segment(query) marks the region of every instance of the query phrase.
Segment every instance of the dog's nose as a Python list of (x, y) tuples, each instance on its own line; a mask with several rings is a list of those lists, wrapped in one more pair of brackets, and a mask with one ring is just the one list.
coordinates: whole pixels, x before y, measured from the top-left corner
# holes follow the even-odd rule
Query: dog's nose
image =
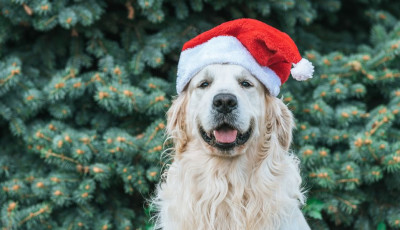
[(232, 94), (222, 93), (214, 96), (213, 101), (213, 108), (217, 111), (225, 114), (230, 113), (233, 109), (237, 108), (237, 100), (236, 96)]

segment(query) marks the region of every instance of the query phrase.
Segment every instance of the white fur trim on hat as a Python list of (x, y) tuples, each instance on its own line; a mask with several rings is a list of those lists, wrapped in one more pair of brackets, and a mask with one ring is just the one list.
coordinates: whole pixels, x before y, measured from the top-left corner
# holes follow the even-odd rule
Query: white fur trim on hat
[(306, 59), (302, 58), (297, 64), (293, 64), (294, 67), (291, 70), (292, 77), (299, 81), (303, 81), (309, 79), (313, 77), (314, 67), (311, 62)]
[(219, 36), (211, 39), (206, 42), (192, 48), (184, 50), (181, 54), (178, 65), (177, 76), (177, 86), (176, 84), (177, 93), (180, 94), (193, 77), (202, 69), (208, 65), (213, 64), (224, 64), (226, 63), (240, 65), (245, 68), (257, 78), (262, 83), (263, 83), (273, 96), (277, 96), (280, 92), (281, 80), (274, 71), (267, 67), (261, 66), (258, 63), (246, 48), (242, 44), (238, 39), (232, 36)]

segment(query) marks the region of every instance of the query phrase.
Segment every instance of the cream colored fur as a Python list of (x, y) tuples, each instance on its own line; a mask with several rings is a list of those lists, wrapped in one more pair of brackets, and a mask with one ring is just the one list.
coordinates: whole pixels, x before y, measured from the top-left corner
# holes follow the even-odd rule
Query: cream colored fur
[[(299, 208), (304, 202), (303, 194), (300, 188), (301, 182), (298, 166), (299, 160), (289, 152), (292, 135), (293, 121), (292, 114), (281, 100), (268, 94), (259, 82), (240, 66), (230, 65), (212, 65), (207, 67), (193, 78), (188, 87), (176, 98), (168, 112), (167, 135), (174, 141), (174, 150), (169, 153), (173, 159), (173, 163), (167, 170), (166, 178), (159, 184), (153, 203), (158, 209), (158, 214), (154, 217), (157, 229), (174, 230), (262, 230), (301, 230), (309, 228)], [(251, 138), (242, 146), (237, 147), (228, 153), (223, 153), (205, 143), (199, 134), (196, 122), (207, 123), (210, 116), (201, 116), (209, 110), (208, 101), (218, 92), (229, 92), (238, 96), (240, 116), (253, 120), (253, 132)], [(255, 89), (245, 89), (234, 86), (243, 78), (247, 79), (253, 83)], [(212, 83), (209, 89), (200, 89), (196, 87), (203, 78), (211, 79)], [(247, 123), (244, 119), (242, 127), (246, 128)]]

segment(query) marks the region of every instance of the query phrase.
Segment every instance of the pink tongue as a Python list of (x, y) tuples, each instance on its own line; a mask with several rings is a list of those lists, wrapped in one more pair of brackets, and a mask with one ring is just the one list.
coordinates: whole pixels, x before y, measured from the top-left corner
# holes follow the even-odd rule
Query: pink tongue
[(214, 130), (213, 133), (217, 141), (217, 142), (222, 143), (231, 143), (235, 141), (236, 139), (237, 134), (237, 130), (231, 129), (223, 129), (219, 130)]

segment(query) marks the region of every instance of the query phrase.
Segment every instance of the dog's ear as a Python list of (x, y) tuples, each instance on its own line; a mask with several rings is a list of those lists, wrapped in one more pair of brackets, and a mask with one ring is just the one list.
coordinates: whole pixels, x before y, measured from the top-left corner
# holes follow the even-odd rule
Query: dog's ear
[(281, 99), (276, 98), (278, 106), (279, 106), (280, 110), (278, 110), (279, 114), (277, 114), (276, 120), (276, 124), (278, 132), (278, 139), (283, 148), (283, 149), (288, 150), (292, 141), (292, 131), (294, 127), (294, 122), (292, 113), (288, 108), (282, 101)]
[(274, 97), (267, 96), (273, 108), (269, 107), (274, 111), (271, 111), (272, 115), (272, 122), (275, 129), (279, 143), (284, 150), (289, 150), (290, 144), (291, 146), (292, 136), (292, 130), (294, 127), (294, 123), (293, 116), (291, 112), (288, 108), (282, 101), (281, 99)]
[(167, 123), (166, 132), (169, 138), (173, 139), (175, 154), (178, 154), (183, 152), (186, 146), (187, 141), (186, 128), (186, 110), (187, 98), (187, 94), (184, 90), (173, 102), (167, 113)]

